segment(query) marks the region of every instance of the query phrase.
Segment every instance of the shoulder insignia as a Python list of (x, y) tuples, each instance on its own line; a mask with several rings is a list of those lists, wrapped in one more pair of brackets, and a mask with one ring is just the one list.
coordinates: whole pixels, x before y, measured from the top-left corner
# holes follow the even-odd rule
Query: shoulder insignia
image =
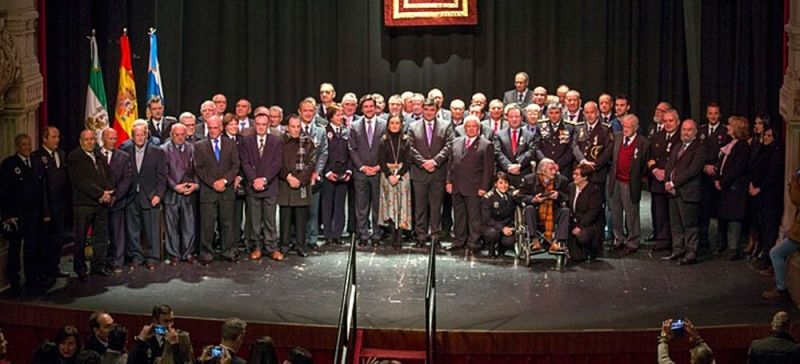
[(569, 120), (563, 120), (564, 123), (568, 125), (576, 126), (577, 124), (577, 122)]
[(490, 191), (485, 194), (484, 194), (483, 198), (487, 198), (487, 199), (493, 196), (494, 195), (494, 191)]
[(513, 190), (511, 194), (512, 196), (516, 196), (519, 195), (520, 191), (516, 189), (514, 190)]

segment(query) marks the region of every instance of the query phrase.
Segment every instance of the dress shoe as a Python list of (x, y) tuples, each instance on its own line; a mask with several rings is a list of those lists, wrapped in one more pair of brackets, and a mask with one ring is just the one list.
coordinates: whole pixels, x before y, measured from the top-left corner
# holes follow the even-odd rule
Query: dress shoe
[(630, 255), (634, 253), (639, 249), (637, 248), (632, 248), (625, 246), (627, 247), (624, 247), (621, 253), (622, 256), (625, 256)]
[(644, 240), (647, 242), (651, 242), (656, 241), (656, 235), (653, 233), (652, 233)]
[(556, 241), (551, 244), (549, 248), (549, 252), (554, 253), (559, 253), (563, 252), (563, 249), (560, 243)]
[(662, 256), (661, 259), (664, 260), (678, 260), (678, 259), (683, 257), (684, 255), (685, 254), (673, 253), (671, 254), (666, 256)]
[(734, 261), (740, 259), (741, 257), (739, 253), (736, 249), (729, 249), (724, 252), (722, 256), (724, 260), (730, 261)]
[(259, 260), (262, 256), (261, 250), (257, 248), (256, 248), (250, 253), (249, 258), (251, 260)]
[(295, 251), (296, 251), (298, 256), (302, 257), (306, 257), (309, 255), (301, 245), (297, 244), (296, 246), (295, 244)]
[(115, 266), (114, 268), (113, 266), (112, 272), (113, 274), (118, 275), (122, 273), (123, 271), (121, 266)]
[(111, 276), (112, 274), (112, 272), (105, 267), (101, 267), (103, 268), (93, 269), (91, 270), (91, 274), (101, 276)]
[(774, 268), (770, 266), (770, 267), (763, 269), (758, 271), (759, 274), (766, 277), (774, 277)]
[(380, 241), (378, 240), (374, 240), (371, 245), (372, 245), (372, 247), (376, 248), (380, 247)]
[(464, 250), (466, 248), (462, 245), (456, 245), (454, 244), (452, 245), (445, 250), (448, 251), (452, 252)]
[(591, 255), (591, 254), (586, 256), (586, 260), (584, 260), (588, 263), (591, 263), (597, 261), (597, 257), (595, 255)]
[(424, 248), (426, 247), (426, 243), (420, 240), (415, 243), (415, 247), (420, 248)]
[(275, 251), (270, 254), (270, 258), (276, 261), (280, 261), (284, 260), (284, 255), (279, 251)]
[(195, 262), (194, 257), (190, 255), (187, 258), (186, 256), (185, 262), (188, 264), (194, 264)]
[(56, 273), (56, 277), (59, 278), (67, 278), (71, 275), (67, 272), (61, 271), (60, 270)]
[(531, 253), (539, 253), (545, 251), (545, 250), (541, 243), (538, 239), (534, 239), (532, 243), (531, 244), (530, 249)]
[(231, 263), (237, 264), (240, 263), (240, 259), (239, 261), (238, 257), (234, 256), (235, 257), (230, 257), (226, 258), (227, 261)]
[(174, 266), (172, 267), (177, 266), (179, 259), (179, 258), (175, 256), (173, 256), (169, 258), (169, 265)]
[(319, 249), (319, 245), (317, 244), (311, 244), (307, 247), (309, 247), (309, 250), (314, 251), (318, 251)]
[(696, 259), (692, 258), (681, 258), (680, 260), (679, 258), (677, 265), (679, 266), (683, 266), (692, 265), (696, 263)]
[(83, 283), (88, 283), (89, 281), (89, 275), (86, 273), (79, 273), (77, 276), (78, 280)]
[(783, 302), (792, 300), (787, 290), (778, 290), (776, 287), (771, 289), (763, 292), (762, 294), (762, 298), (768, 301), (779, 302)]
[(154, 271), (156, 268), (156, 264), (152, 263), (147, 263), (146, 266), (147, 270), (150, 271)]
[(368, 245), (368, 241), (366, 240), (359, 240), (358, 242), (358, 246), (360, 247), (364, 247)]

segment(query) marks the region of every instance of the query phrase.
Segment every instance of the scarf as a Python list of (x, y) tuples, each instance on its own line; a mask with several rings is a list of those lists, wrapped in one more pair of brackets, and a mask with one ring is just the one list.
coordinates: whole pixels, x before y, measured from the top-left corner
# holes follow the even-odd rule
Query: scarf
[[(549, 199), (541, 203), (538, 210), (539, 218), (544, 227), (544, 233), (547, 240), (552, 240), (554, 231), (554, 225), (553, 200)], [(545, 188), (544, 194), (548, 194), (555, 190), (554, 182), (555, 178), (552, 179), (546, 183), (543, 175), (539, 175), (538, 177), (540, 184)]]

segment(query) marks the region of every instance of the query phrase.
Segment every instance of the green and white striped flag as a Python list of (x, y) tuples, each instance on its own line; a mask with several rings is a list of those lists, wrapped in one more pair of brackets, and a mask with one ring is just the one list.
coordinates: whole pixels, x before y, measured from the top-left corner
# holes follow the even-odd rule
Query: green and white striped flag
[(89, 80), (87, 92), (85, 114), (85, 125), (87, 129), (95, 130), (98, 135), (98, 140), (100, 140), (100, 135), (103, 129), (110, 126), (107, 108), (107, 100), (103, 81), (102, 72), (99, 61), (97, 44), (93, 30), (92, 34), (89, 38), (90, 40), (91, 56)]

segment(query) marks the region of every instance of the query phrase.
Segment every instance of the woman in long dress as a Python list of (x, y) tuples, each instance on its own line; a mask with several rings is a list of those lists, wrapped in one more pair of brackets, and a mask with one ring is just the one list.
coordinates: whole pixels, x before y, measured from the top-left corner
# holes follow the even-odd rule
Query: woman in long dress
[(403, 132), (403, 117), (399, 114), (390, 114), (387, 125), (387, 131), (381, 139), (379, 161), (381, 167), (379, 217), (380, 224), (387, 227), (390, 234), (390, 238), (395, 248), (401, 248), (401, 230), (410, 230), (412, 214), (411, 195), (411, 185), (409, 172), (410, 162), (410, 139)]

